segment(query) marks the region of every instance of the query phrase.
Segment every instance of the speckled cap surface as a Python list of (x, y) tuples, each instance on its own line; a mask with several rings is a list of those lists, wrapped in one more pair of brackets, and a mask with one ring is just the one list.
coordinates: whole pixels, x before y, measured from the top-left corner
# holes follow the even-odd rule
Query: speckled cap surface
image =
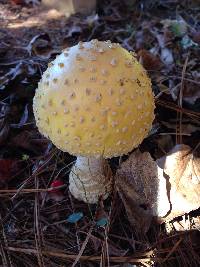
[(37, 126), (40, 132), (49, 139), (60, 149), (68, 152), (73, 155), (89, 157), (94, 156), (101, 156), (108, 158), (121, 155), (126, 154), (139, 145), (148, 133), (154, 118), (154, 99), (151, 87), (151, 83), (143, 67), (137, 60), (134, 53), (130, 53), (119, 45), (108, 41), (104, 42), (95, 40), (88, 42), (81, 42), (77, 45), (66, 49), (52, 62), (44, 73), (36, 91), (33, 103), (33, 108)]

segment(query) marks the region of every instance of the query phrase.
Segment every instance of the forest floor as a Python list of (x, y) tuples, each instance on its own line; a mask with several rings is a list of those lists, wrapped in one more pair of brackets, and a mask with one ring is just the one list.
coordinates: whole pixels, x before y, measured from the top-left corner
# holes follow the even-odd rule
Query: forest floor
[[(200, 210), (195, 210), (172, 221), (159, 224), (153, 219), (147, 231), (142, 232), (132, 225), (126, 212), (126, 207), (117, 192), (113, 192), (112, 196), (105, 202), (100, 201), (98, 205), (89, 205), (74, 199), (70, 194), (68, 188), (68, 174), (75, 158), (58, 150), (49, 141), (39, 134), (35, 124), (32, 108), (32, 101), (37, 84), (48, 63), (65, 48), (76, 44), (80, 41), (88, 41), (93, 39), (117, 41), (126, 49), (136, 51), (139, 59), (146, 69), (151, 79), (156, 99), (155, 119), (152, 132), (140, 147), (141, 151), (148, 151), (154, 159), (158, 159), (170, 151), (175, 145), (180, 143), (188, 145), (198, 158), (200, 154), (200, 1), (139, 1), (134, 4), (130, 1), (99, 1), (96, 14), (87, 17), (79, 14), (67, 17), (54, 10), (48, 10), (40, 6), (16, 5), (12, 1), (0, 0), (0, 243), (0, 266), (5, 267), (46, 266), (50, 267), (63, 266), (121, 266), (125, 267), (138, 266), (183, 266), (200, 267)], [(63, 186), (56, 194), (51, 192), (50, 185), (55, 180), (63, 181)], [(110, 161), (114, 172), (124, 159), (116, 158)], [(184, 222), (184, 227), (177, 229), (175, 223)], [(171, 230), (167, 230), (167, 224)]]

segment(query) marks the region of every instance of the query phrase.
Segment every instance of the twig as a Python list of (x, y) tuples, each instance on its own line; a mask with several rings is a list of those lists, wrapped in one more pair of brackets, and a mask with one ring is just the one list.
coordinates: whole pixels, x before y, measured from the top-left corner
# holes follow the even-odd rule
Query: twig
[[(44, 263), (43, 256), (41, 250), (42, 245), (41, 238), (40, 224), (39, 219), (39, 206), (38, 195), (38, 191), (35, 195), (35, 199), (34, 216), (34, 228), (35, 232), (34, 234), (35, 238), (35, 242), (37, 251), (37, 255), (38, 263), (40, 267), (44, 267)], [(37, 189), (39, 185), (38, 178), (39, 177), (35, 176), (35, 186)]]
[(173, 253), (178, 247), (182, 241), (184, 239), (180, 238), (169, 252), (165, 258), (162, 262), (162, 263), (166, 262)]
[(53, 150), (52, 152), (46, 160), (45, 160), (41, 166), (39, 166), (37, 170), (31, 175), (30, 176), (30, 177), (25, 180), (21, 187), (20, 187), (12, 198), (12, 202), (21, 191), (30, 180), (38, 174), (41, 169), (43, 169), (44, 166), (53, 158), (57, 151), (55, 150), (57, 149)]
[(92, 226), (89, 231), (86, 238), (83, 243), (81, 248), (75, 260), (72, 265), (72, 267), (75, 267), (76, 263), (77, 264), (83, 253), (89, 240), (90, 239), (93, 228), (93, 226)]
[[(185, 62), (183, 66), (182, 74), (181, 79), (181, 88), (180, 88), (178, 104), (181, 109), (182, 109), (183, 94), (184, 88), (184, 79), (185, 75), (188, 62), (189, 58), (189, 54), (186, 58)], [(182, 143), (182, 135), (180, 134), (182, 131), (182, 117), (183, 115), (182, 110), (181, 112), (177, 114), (177, 120), (179, 117), (179, 127), (177, 129), (177, 143)]]
[(199, 112), (195, 112), (184, 108), (182, 108), (173, 103), (172, 103), (165, 101), (164, 101), (157, 99), (156, 101), (156, 105), (157, 104), (164, 107), (178, 112), (182, 112), (182, 113), (187, 115), (191, 117), (193, 117), (197, 119), (200, 119), (200, 114)]
[[(123, 256), (119, 257), (115, 256), (110, 256), (109, 258), (110, 262), (117, 263), (137, 263), (148, 262), (152, 260), (155, 261), (160, 261), (164, 259), (157, 257), (146, 257), (145, 252), (144, 254), (140, 254), (140, 257), (128, 256)], [(41, 253), (46, 256), (56, 257), (71, 260), (75, 260), (77, 257), (77, 255), (71, 254), (67, 254), (63, 252), (56, 252), (44, 250), (41, 250)], [(11, 247), (9, 246), (10, 247), (5, 247), (4, 249), (15, 252), (28, 254), (32, 254), (37, 255), (37, 250), (35, 249), (31, 249)], [(83, 255), (78, 259), (81, 261), (85, 261), (100, 262), (101, 258), (101, 256), (87, 256)]]
[[(40, 189), (39, 187), (38, 189), (32, 188), (34, 189), (30, 188), (32, 189), (23, 189), (19, 192), (22, 193), (31, 193), (46, 192), (51, 192), (52, 190), (56, 190), (54, 189), (52, 188), (46, 188), (48, 189), (42, 188)], [(1, 189), (0, 191), (0, 195), (2, 193), (3, 195), (2, 196), (8, 195), (12, 195), (18, 192), (18, 189)], [(67, 185), (64, 185), (56, 187), (56, 189), (57, 190), (62, 189), (67, 187)]]
[(4, 227), (2, 217), (0, 212), (0, 234), (1, 232), (0, 241), (0, 252), (2, 256), (2, 261), (5, 266), (6, 267), (12, 266), (12, 262), (11, 259), (10, 254), (7, 250), (7, 254), (4, 250), (3, 244), (8, 245), (8, 243), (4, 229)]

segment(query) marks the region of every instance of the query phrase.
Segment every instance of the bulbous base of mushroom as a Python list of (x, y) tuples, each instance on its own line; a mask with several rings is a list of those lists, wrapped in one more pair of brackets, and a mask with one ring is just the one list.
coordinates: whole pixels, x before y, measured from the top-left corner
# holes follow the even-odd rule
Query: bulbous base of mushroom
[(109, 165), (105, 159), (101, 159), (82, 157), (77, 157), (77, 160), (75, 164), (72, 168), (71, 172), (69, 176), (69, 189), (71, 193), (76, 199), (92, 204), (97, 203), (100, 196), (102, 196), (104, 200), (107, 198), (111, 190), (112, 186), (112, 172)]

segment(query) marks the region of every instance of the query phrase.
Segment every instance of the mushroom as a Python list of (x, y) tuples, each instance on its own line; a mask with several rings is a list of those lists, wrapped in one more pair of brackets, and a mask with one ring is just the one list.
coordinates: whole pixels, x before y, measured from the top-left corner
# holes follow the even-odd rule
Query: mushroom
[(112, 173), (106, 159), (119, 156), (126, 154), (139, 145), (147, 135), (154, 118), (154, 99), (151, 87), (151, 82), (141, 64), (137, 61), (136, 56), (133, 52), (129, 52), (116, 43), (104, 41), (93, 40), (89, 42), (79, 42), (78, 45), (66, 49), (52, 62), (44, 73), (36, 91), (33, 103), (33, 108), (37, 126), (40, 132), (52, 141), (54, 145), (63, 151), (68, 152), (73, 155), (77, 156), (77, 160), (71, 171), (69, 178), (70, 185), (69, 186), (70, 191), (75, 198), (90, 203), (96, 203), (101, 195), (105, 199), (109, 195), (112, 185)]

